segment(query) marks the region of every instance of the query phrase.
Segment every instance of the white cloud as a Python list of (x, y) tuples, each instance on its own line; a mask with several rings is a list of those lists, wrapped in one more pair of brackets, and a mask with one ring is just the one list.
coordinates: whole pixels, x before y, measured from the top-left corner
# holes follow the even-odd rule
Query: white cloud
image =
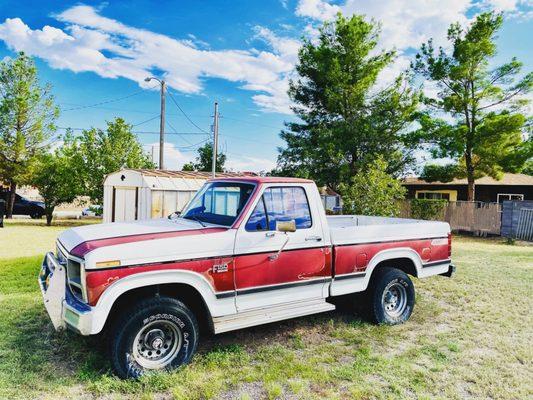
[(241, 83), (243, 89), (262, 92), (257, 94), (258, 105), (267, 111), (290, 112), (284, 101), (288, 103), (287, 95), (277, 91), (285, 88), (286, 76), (293, 68), (297, 46), (295, 41), (278, 37), (266, 28), (259, 28), (256, 34), (272, 46), (273, 51), (222, 50), (216, 51), (198, 47), (206, 47), (195, 36), (182, 40), (126, 25), (116, 20), (101, 16), (98, 10), (89, 6), (80, 5), (70, 8), (54, 17), (66, 25), (63, 30), (48, 25), (40, 29), (32, 29), (19, 18), (7, 19), (0, 26), (0, 38), (11, 48), (44, 59), (54, 68), (71, 70), (75, 72), (93, 72), (108, 79), (121, 77), (135, 81), (145, 88), (144, 78), (155, 69), (162, 71), (169, 86), (184, 93), (198, 94), (202, 92), (205, 78), (218, 78)]
[(276, 167), (276, 162), (272, 159), (261, 158), (238, 155), (228, 155), (226, 164), (226, 168), (233, 171), (241, 172), (248, 171), (257, 172), (266, 171), (270, 171)]
[[(196, 156), (196, 152), (188, 152), (182, 151), (176, 147), (174, 143), (166, 142), (164, 144), (164, 168), (168, 170), (181, 170), (184, 164), (194, 160)], [(159, 142), (155, 142), (147, 144), (143, 145), (145, 152), (152, 156), (152, 161), (157, 165), (159, 161)]]
[(325, 1), (319, 0), (300, 0), (297, 6), (296, 11), (296, 15), (304, 17), (308, 17), (322, 21), (333, 19), (337, 13), (341, 11), (340, 7), (331, 4)]
[(407, 49), (411, 47), (418, 48), (422, 42), (427, 41), (430, 37), (439, 38), (445, 38), (447, 29), (452, 22), (458, 21), (462, 22), (466, 21), (465, 13), (471, 6), (470, 0), (447, 0), (444, 8), (442, 0), (376, 0), (372, 1), (360, 0), (347, 0), (344, 4), (337, 6), (322, 0), (300, 0), (297, 9), (297, 15), (306, 16), (320, 21), (329, 20), (335, 17), (336, 12), (339, 11), (348, 16), (354, 14), (362, 14), (381, 22), (382, 26), (381, 45), (385, 48)]

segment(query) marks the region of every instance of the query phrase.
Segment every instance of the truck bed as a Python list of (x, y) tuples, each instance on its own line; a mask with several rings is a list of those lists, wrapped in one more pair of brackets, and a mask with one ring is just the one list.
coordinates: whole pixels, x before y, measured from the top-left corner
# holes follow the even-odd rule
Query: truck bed
[(356, 215), (344, 215), (340, 216), (326, 216), (330, 229), (331, 240), (333, 245), (343, 245), (361, 243), (396, 241), (427, 238), (432, 238), (447, 237), (449, 230), (449, 225), (444, 222), (397, 218)]

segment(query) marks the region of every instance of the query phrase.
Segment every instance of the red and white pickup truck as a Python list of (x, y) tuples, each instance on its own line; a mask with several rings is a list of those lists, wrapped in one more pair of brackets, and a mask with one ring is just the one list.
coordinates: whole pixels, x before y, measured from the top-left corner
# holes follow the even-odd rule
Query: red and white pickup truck
[(138, 377), (151, 370), (175, 368), (189, 361), (197, 348), (200, 328), (217, 333), (333, 310), (336, 297), (364, 292), (365, 296), (353, 296), (353, 301), (365, 302), (368, 317), (376, 323), (397, 324), (406, 321), (412, 313), (415, 300), (414, 287), (408, 275), (420, 278), (436, 275), (452, 276), (450, 227), (448, 223), (364, 216), (326, 216), (316, 185), (310, 180), (270, 177), (246, 177), (227, 179), (215, 179), (206, 183), (182, 212), (163, 219), (85, 226), (67, 230), (58, 237), (56, 254), (50, 252), (45, 257), (39, 279), (45, 306), (56, 329), (70, 328), (84, 335), (95, 335), (105, 330), (110, 340), (110, 355), (116, 373), (122, 377)]

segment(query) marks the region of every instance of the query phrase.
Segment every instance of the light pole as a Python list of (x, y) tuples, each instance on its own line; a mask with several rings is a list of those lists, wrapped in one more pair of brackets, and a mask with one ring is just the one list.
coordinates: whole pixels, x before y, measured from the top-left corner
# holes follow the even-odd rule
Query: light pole
[(166, 84), (164, 80), (159, 79), (155, 77), (147, 77), (144, 82), (150, 82), (151, 80), (155, 80), (159, 82), (161, 87), (160, 94), (161, 100), (160, 123), (160, 133), (159, 154), (159, 169), (162, 170), (164, 169), (164, 138), (165, 116), (165, 96)]
[(213, 129), (213, 145), (212, 152), (213, 150), (212, 167), (212, 178), (214, 179), (216, 176), (216, 164), (217, 160), (218, 142), (218, 121), (219, 117), (218, 110), (218, 102), (215, 102), (214, 120)]

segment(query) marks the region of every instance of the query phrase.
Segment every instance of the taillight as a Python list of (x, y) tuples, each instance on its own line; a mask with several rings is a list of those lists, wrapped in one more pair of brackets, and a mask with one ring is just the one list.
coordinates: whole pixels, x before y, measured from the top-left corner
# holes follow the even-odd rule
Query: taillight
[(452, 232), (448, 233), (448, 257), (451, 258), (452, 248)]

